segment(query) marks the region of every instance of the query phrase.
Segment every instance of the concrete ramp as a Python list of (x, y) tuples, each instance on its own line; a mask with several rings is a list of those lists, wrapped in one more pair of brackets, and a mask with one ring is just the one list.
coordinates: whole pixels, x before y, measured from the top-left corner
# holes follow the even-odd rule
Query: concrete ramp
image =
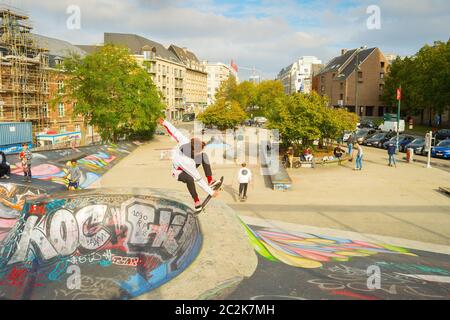
[(20, 217), (4, 239), (0, 243), (0, 299), (130, 299), (149, 292), (165, 283), (185, 270), (199, 253), (202, 240), (198, 223), (189, 206), (170, 198), (164, 198), (149, 190), (92, 190), (64, 193), (26, 198)]

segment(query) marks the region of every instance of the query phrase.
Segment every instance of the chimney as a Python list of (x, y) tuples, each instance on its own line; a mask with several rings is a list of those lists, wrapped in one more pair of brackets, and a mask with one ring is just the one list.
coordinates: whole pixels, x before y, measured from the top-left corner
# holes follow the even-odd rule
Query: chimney
[(349, 50), (346, 49), (341, 49), (341, 55), (343, 55)]

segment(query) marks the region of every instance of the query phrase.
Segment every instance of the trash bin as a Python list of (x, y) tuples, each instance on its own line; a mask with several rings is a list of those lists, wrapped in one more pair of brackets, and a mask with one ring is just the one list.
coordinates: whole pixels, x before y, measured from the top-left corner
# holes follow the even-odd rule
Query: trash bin
[(408, 163), (412, 163), (413, 162), (414, 150), (415, 149), (409, 148), (408, 147), (406, 154), (406, 159)]

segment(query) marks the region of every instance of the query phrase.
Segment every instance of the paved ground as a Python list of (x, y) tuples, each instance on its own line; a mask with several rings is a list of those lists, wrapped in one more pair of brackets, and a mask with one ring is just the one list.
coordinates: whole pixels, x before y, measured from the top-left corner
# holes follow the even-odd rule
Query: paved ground
[[(352, 163), (327, 167), (292, 169), (288, 172), (293, 180), (293, 187), (291, 191), (272, 191), (265, 176), (261, 176), (259, 165), (250, 166), (255, 176), (254, 183), (249, 189), (249, 200), (245, 203), (238, 202), (236, 174), (239, 166), (234, 164), (214, 165), (216, 177), (225, 176), (224, 190), (219, 199), (232, 207), (244, 221), (275, 221), (279, 223), (278, 228), (287, 232), (296, 228), (316, 228), (318, 234), (328, 236), (332, 234), (349, 233), (356, 238), (373, 239), (419, 251), (421, 260), (412, 261), (417, 264), (424, 263), (422, 256), (435, 255), (429, 259), (429, 263), (441, 266), (445, 272), (450, 272), (449, 258), (450, 250), (450, 197), (439, 192), (438, 187), (450, 185), (450, 172), (435, 168), (426, 169), (423, 164), (408, 164), (400, 160), (396, 168), (388, 167), (386, 151), (366, 147), (364, 151), (363, 171), (353, 171)], [(139, 148), (102, 177), (98, 185), (108, 187), (153, 187), (185, 190), (185, 186), (175, 181), (170, 175), (170, 161), (160, 159), (161, 150), (174, 147), (174, 143), (166, 136), (158, 136), (155, 140)], [(296, 296), (288, 293), (292, 288), (280, 292), (272, 291), (268, 294)], [(271, 263), (259, 262), (266, 273), (271, 267)], [(251, 292), (243, 292), (239, 297), (239, 290), (234, 298), (250, 297)], [(430, 289), (440, 297), (445, 297), (439, 289)], [(385, 298), (394, 297), (380, 295), (374, 298)], [(321, 269), (334, 267), (325, 264)], [(305, 298), (318, 298), (316, 294)], [(294, 228), (283, 227), (284, 223)], [(366, 264), (374, 262), (367, 259)], [(278, 270), (285, 269), (279, 265)]]

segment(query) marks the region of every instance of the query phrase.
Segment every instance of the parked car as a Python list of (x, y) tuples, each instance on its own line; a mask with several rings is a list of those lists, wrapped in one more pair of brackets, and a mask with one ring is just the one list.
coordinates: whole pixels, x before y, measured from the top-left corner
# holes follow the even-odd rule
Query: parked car
[(354, 133), (355, 132), (349, 131), (345, 131), (343, 135), (342, 140), (344, 142), (348, 142), (350, 138), (351, 138)]
[(380, 132), (382, 133), (377, 133), (369, 138), (363, 143), (368, 146), (372, 146), (380, 148), (382, 148), (384, 143), (393, 137), (395, 133), (391, 132)]
[(432, 157), (441, 157), (446, 159), (450, 159), (450, 139), (446, 139), (438, 143), (438, 145), (434, 147), (432, 147), (431, 153)]
[(257, 126), (261, 126), (263, 125), (267, 122), (267, 118), (263, 117), (256, 117), (254, 118), (254, 122)]
[(372, 120), (361, 120), (360, 124), (359, 122), (358, 124), (358, 128), (365, 128), (374, 129), (375, 127), (375, 125)]
[(436, 143), (437, 143), (444, 140), (449, 139), (450, 139), (450, 129), (441, 129), (437, 131), (434, 134), (435, 139)]
[[(399, 137), (398, 148), (399, 146), (399, 151), (403, 151), (405, 145), (411, 142), (415, 139), (415, 137), (407, 135), (400, 135)], [(389, 140), (384, 143), (383, 146), (384, 149), (387, 149), (390, 143), (397, 145), (397, 136), (394, 136)]]
[(353, 136), (353, 141), (358, 143), (363, 144), (364, 141), (371, 136), (376, 133), (376, 131), (375, 129), (363, 128), (364, 129), (359, 129)]
[(426, 154), (425, 149), (425, 138), (421, 137), (419, 138), (417, 138), (405, 146), (405, 149), (409, 149), (409, 148), (413, 149), (415, 154), (425, 155)]

